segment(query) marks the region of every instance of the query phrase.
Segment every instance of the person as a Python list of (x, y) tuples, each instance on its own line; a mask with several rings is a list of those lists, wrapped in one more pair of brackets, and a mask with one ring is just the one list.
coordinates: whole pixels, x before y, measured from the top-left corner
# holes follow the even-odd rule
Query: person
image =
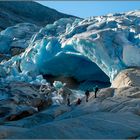
[(70, 106), (70, 98), (67, 98), (67, 105)]
[(70, 106), (70, 94), (68, 94), (67, 101), (67, 105)]
[(95, 98), (97, 98), (97, 93), (99, 89), (97, 85), (96, 84), (95, 91)]
[(76, 103), (76, 105), (80, 105), (81, 103), (81, 99), (79, 97)]
[(90, 93), (88, 89), (85, 93), (86, 99), (86, 101), (87, 103), (90, 95)]

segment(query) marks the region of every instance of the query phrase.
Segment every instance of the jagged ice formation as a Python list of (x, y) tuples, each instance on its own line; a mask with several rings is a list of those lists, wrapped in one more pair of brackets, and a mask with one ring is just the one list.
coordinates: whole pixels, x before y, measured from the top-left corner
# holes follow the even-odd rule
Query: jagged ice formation
[[(120, 71), (126, 68), (135, 66), (138, 67), (140, 66), (140, 61), (139, 57), (140, 53), (140, 11), (135, 11), (119, 14), (111, 14), (104, 16), (92, 17), (84, 20), (71, 18), (67, 18), (61, 19), (57, 21), (52, 24), (48, 24), (37, 33), (32, 36), (29, 46), (24, 53), (9, 60), (9, 62), (2, 62), (2, 65), (5, 65), (9, 63), (12, 63), (14, 74), (16, 70), (16, 76), (22, 74), (30, 77), (29, 83), (30, 81), (37, 80), (36, 77), (37, 76), (41, 79), (43, 78), (37, 75), (43, 74), (62, 75), (75, 77), (79, 81), (90, 79), (91, 80), (99, 80), (103, 81), (107, 80), (107, 76), (112, 80)], [(19, 61), (18, 67), (16, 61)], [(19, 67), (20, 71), (18, 69)]]

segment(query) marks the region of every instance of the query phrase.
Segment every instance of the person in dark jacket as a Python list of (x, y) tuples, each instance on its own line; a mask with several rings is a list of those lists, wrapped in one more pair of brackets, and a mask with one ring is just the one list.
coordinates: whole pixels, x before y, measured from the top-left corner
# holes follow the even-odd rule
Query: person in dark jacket
[(70, 94), (68, 94), (67, 100), (67, 104), (69, 107), (71, 103), (70, 102)]
[(70, 98), (68, 98), (67, 101), (67, 105), (70, 106)]
[(76, 105), (80, 105), (81, 104), (81, 100), (82, 99), (78, 98), (76, 104)]
[(99, 89), (97, 85), (96, 84), (95, 91), (95, 98), (97, 98), (97, 93)]
[(88, 89), (85, 93), (86, 99), (86, 101), (87, 103), (90, 95), (90, 93)]

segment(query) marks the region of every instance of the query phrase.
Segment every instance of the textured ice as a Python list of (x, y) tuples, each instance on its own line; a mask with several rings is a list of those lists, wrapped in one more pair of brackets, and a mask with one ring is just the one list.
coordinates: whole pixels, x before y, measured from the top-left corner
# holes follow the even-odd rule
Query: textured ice
[[(0, 67), (0, 71), (1, 81), (4, 83), (14, 81), (24, 81), (33, 84), (42, 84), (44, 85), (48, 82), (42, 77), (47, 75), (45, 74), (59, 75), (60, 77), (67, 76), (74, 77), (83, 84), (79, 85), (83, 88), (88, 85), (91, 90), (93, 91), (93, 86), (91, 83), (92, 80), (99, 80), (103, 81), (107, 80), (107, 75), (111, 80), (115, 78), (112, 83), (112, 87), (99, 90), (98, 98), (94, 98), (95, 93), (90, 91), (90, 97), (88, 103), (85, 100), (83, 92), (76, 90), (77, 91), (72, 90), (72, 107), (61, 106), (56, 109), (54, 106), (46, 109), (46, 110), (37, 113), (29, 118), (4, 124), (6, 127), (11, 126), (30, 128), (22, 133), (17, 133), (17, 135), (11, 137), (14, 138), (82, 138), (128, 138), (126, 139), (135, 138), (139, 138), (139, 133), (140, 127), (139, 123), (140, 97), (139, 79), (140, 75), (139, 69), (129, 67), (140, 67), (140, 11), (131, 12), (120, 14), (110, 14), (106, 16), (93, 17), (83, 20), (75, 19), (62, 19), (41, 29), (38, 33), (34, 34), (31, 39), (28, 47), (25, 52), (17, 56), (12, 57), (9, 61), (2, 61)], [(12, 104), (17, 105), (17, 102), (13, 102), (13, 95), (28, 91), (28, 95), (33, 95), (34, 91), (38, 96), (38, 92), (34, 87), (30, 91), (31, 85), (30, 84), (26, 87), (19, 85), (18, 90), (13, 90), (16, 85), (14, 86), (9, 87), (8, 94), (12, 94), (12, 101), (10, 97)], [(60, 105), (65, 99), (56, 91), (65, 85), (59, 81), (55, 81), (52, 86), (58, 89), (50, 94), (54, 105)], [(82, 103), (78, 107), (74, 106), (76, 98), (82, 98)], [(0, 94), (0, 98), (5, 99), (7, 95)], [(6, 129), (2, 128), (2, 135)], [(7, 138), (11, 138), (10, 134)], [(33, 85), (33, 86), (37, 87), (39, 86)], [(9, 129), (7, 130), (11, 133)]]
[(10, 49), (15, 47), (18, 48), (24, 48), (24, 49), (29, 45), (29, 41), (32, 35), (39, 30), (39, 26), (38, 28), (36, 25), (28, 23), (21, 23), (14, 26), (10, 27), (9, 27), (4, 30), (0, 32), (0, 53), (10, 53)]
[[(33, 63), (37, 66), (37, 70), (34, 70), (40, 72), (44, 74), (61, 75), (69, 75), (75, 77), (79, 80), (87, 79), (91, 76), (94, 80), (95, 74), (97, 79), (99, 79), (99, 75), (103, 75), (100, 69), (102, 70), (112, 79), (121, 70), (131, 66), (140, 66), (140, 61), (139, 57), (140, 51), (139, 45), (140, 41), (139, 27), (140, 23), (140, 15), (138, 11), (132, 12), (120, 14), (110, 15), (104, 16), (94, 17), (87, 19), (81, 20), (77, 19), (73, 22), (72, 19), (62, 19), (58, 21), (53, 24), (49, 25), (42, 29), (40, 31), (32, 40), (33, 43), (26, 51), (22, 61), (27, 63), (28, 57), (32, 58)], [(88, 75), (86, 78), (85, 71), (87, 71)], [(24, 71), (24, 67), (21, 62), (21, 66)], [(97, 64), (101, 68), (99, 69), (96, 65)], [(107, 77), (102, 76), (103, 80)]]
[(37, 82), (39, 82), (37, 76), (39, 75), (50, 74), (56, 76), (60, 75), (73, 77), (80, 81), (87, 80), (104, 81), (108, 81), (108, 76), (112, 80), (120, 71), (129, 67), (140, 66), (140, 61), (139, 57), (140, 53), (140, 11), (134, 11), (126, 13), (118, 14), (110, 14), (106, 16), (101, 16), (88, 18), (83, 20), (81, 19), (66, 18), (58, 20), (52, 24), (48, 24), (37, 33), (32, 36), (29, 46), (26, 50), (20, 57), (19, 67), (20, 71), (12, 67), (13, 75), (18, 75), (18, 72), (30, 77), (29, 80), (33, 79)]

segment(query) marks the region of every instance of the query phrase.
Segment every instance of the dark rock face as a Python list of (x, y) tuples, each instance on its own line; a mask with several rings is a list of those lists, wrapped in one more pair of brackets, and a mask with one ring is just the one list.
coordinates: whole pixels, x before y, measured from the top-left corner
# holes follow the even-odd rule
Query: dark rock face
[(10, 26), (12, 26), (18, 23), (21, 23), (26, 22), (36, 24), (38, 26), (44, 26), (49, 23), (52, 23), (57, 20), (61, 18), (63, 18), (72, 17), (72, 16), (61, 13), (55, 10), (44, 6), (38, 3), (31, 1), (0, 1), (0, 29), (2, 30)]

